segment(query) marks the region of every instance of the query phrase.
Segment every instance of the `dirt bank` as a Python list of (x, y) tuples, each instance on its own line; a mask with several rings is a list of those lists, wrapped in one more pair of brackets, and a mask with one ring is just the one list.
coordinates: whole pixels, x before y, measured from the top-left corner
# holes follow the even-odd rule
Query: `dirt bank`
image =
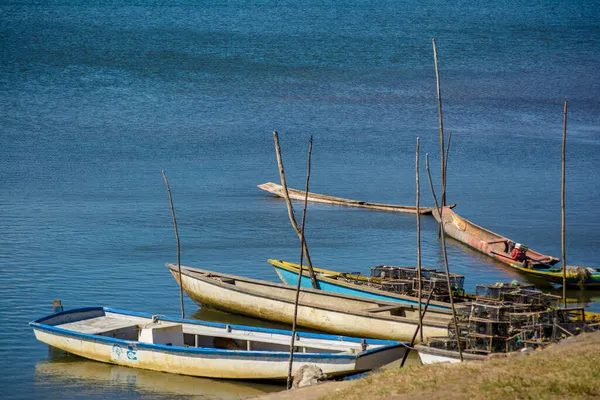
[(567, 339), (552, 345), (543, 350), (526, 353), (518, 353), (509, 357), (495, 358), (481, 362), (472, 362), (460, 364), (440, 364), (424, 366), (412, 366), (402, 369), (390, 368), (382, 372), (373, 373), (361, 379), (350, 381), (324, 383), (319, 385), (261, 396), (259, 400), (314, 400), (319, 399), (336, 400), (383, 399), (429, 399), (433, 398), (468, 399), (476, 398), (481, 399), (524, 398), (547, 399), (585, 399), (600, 398), (600, 331)]

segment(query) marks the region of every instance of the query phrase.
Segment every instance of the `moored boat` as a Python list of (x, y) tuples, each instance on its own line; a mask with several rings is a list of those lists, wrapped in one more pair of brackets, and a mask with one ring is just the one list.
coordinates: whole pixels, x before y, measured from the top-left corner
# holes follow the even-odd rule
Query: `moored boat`
[[(388, 270), (399, 275), (405, 272), (401, 278), (411, 278), (409, 279), (393, 279), (399, 276), (387, 278), (379, 276), (364, 276), (357, 272), (350, 272), (346, 273), (312, 267), (321, 290), (387, 301), (416, 306), (419, 302), (415, 292), (416, 269), (387, 266), (378, 266), (371, 269), (372, 274), (381, 271), (385, 274)], [(438, 283), (439, 291), (436, 295), (440, 300), (430, 300), (429, 309), (452, 309), (447, 295), (447, 284), (444, 274), (433, 270), (423, 269), (422, 275), (424, 282), (421, 302), (424, 306), (432, 282)], [(299, 265), (281, 260), (269, 259), (268, 262), (272, 265), (282, 282), (291, 285), (296, 285), (299, 272)], [(452, 282), (454, 289), (454, 302), (471, 301), (469, 297), (463, 294), (462, 287), (464, 277), (452, 274)], [(301, 286), (307, 288), (312, 287), (308, 271), (304, 268), (301, 282)]]
[(461, 242), (493, 258), (498, 261), (508, 265), (518, 265), (524, 267), (537, 267), (543, 265), (550, 266), (556, 264), (559, 260), (558, 258), (537, 252), (528, 248), (524, 249), (525, 257), (522, 261), (515, 259), (510, 254), (517, 243), (507, 238), (475, 224), (461, 217), (448, 207), (442, 209), (442, 218), (440, 218), (439, 212), (434, 211), (433, 215), (438, 222), (443, 218), (443, 224), (444, 230), (448, 235)]
[[(538, 252), (479, 226), (461, 217), (449, 208), (444, 208), (442, 212), (444, 230), (448, 235), (478, 251), (527, 275), (534, 276), (553, 283), (562, 284), (563, 280), (563, 268), (554, 266), (559, 260), (558, 258)], [(579, 286), (600, 287), (600, 270), (596, 268), (591, 268), (580, 266), (567, 266), (566, 277), (566, 285)], [(434, 211), (433, 215), (439, 223), (440, 220), (439, 213)], [(521, 251), (513, 252), (514, 248), (520, 248)]]
[[(212, 378), (277, 380), (286, 379), (288, 373), (291, 332), (287, 331), (174, 318), (102, 307), (76, 309), (53, 314), (30, 323), (37, 339), (49, 345), (91, 360), (137, 368), (187, 375)], [(405, 345), (396, 341), (390, 341), (297, 332), (293, 374), (305, 364), (316, 365), (329, 377), (341, 377), (374, 369), (400, 358), (406, 350)]]
[[(415, 214), (417, 211), (415, 206), (394, 205), (388, 204), (376, 203), (357, 200), (353, 200), (309, 192), (307, 201), (326, 204), (362, 208), (374, 210)], [(259, 188), (280, 197), (285, 198), (283, 186), (270, 182), (256, 186)], [(304, 201), (306, 192), (296, 189), (288, 188), (289, 197), (293, 200)], [(432, 208), (430, 207), (419, 207), (419, 214), (432, 214)], [(453, 207), (456, 205), (450, 205), (447, 207)]]
[[(429, 364), (444, 363), (456, 363), (461, 362), (459, 352), (435, 348), (420, 344), (413, 346), (418, 353), (421, 363), (425, 365)], [(463, 352), (463, 361), (481, 361), (487, 359), (487, 355)]]
[[(297, 324), (303, 327), (343, 335), (407, 341), (411, 339), (418, 324), (418, 309), (414, 306), (305, 288), (301, 288), (298, 306)], [(205, 305), (233, 313), (247, 315), (263, 319), (291, 324), (293, 320), (296, 294), (296, 287), (182, 266), (181, 271), (182, 287), (191, 299), (201, 306)], [(445, 333), (451, 318), (451, 312), (443, 309), (430, 309), (422, 322), (424, 336), (438, 336)], [(179, 282), (178, 265), (167, 264), (174, 278)]]

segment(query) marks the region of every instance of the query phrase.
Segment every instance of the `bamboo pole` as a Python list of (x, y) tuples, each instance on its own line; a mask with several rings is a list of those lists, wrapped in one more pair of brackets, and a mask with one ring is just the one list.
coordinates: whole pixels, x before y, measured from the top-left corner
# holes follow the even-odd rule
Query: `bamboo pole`
[(421, 265), (421, 243), (420, 220), (420, 202), (419, 167), (419, 160), (420, 144), (419, 139), (417, 136), (416, 145), (416, 205), (417, 227), (417, 265), (418, 287), (418, 312), (420, 317), (419, 322), (418, 328), (420, 333), (420, 341), (423, 341), (422, 319), (421, 317), (422, 313), (421, 306), (422, 286)]
[(447, 145), (445, 153), (444, 162), (445, 162), (444, 167), (444, 188), (443, 186), (444, 193), (444, 197), (446, 200), (447, 196), (446, 186), (447, 184), (447, 170), (449, 154), (452, 135), (452, 131), (450, 131), (448, 135)]
[[(400, 366), (401, 369), (403, 367), (410, 351), (413, 347), (416, 339), (417, 334), (420, 333), (421, 335), (421, 343), (423, 342), (422, 337), (422, 320), (427, 310), (431, 300), (431, 298), (435, 288), (435, 281), (428, 295), (427, 299), (423, 313), (419, 313), (419, 323), (414, 333), (409, 346), (407, 350), (404, 354)], [(419, 301), (420, 304), (420, 298)]]
[(177, 246), (177, 261), (179, 277), (180, 295), (181, 317), (184, 318), (185, 316), (184, 310), (183, 293), (183, 286), (181, 269), (180, 256), (180, 243), (177, 224), (172, 198), (172, 196), (168, 180), (164, 171), (165, 170), (161, 170), (166, 186), (168, 192), (170, 205), (176, 238)]
[(567, 99), (564, 102), (564, 121), (563, 130), (562, 153), (562, 168), (561, 191), (561, 226), (562, 224), (561, 232), (563, 275), (563, 307), (567, 308), (566, 287), (566, 273), (567, 267), (566, 260), (565, 237), (565, 200), (566, 158), (566, 144), (567, 122)]
[(443, 213), (443, 208), (438, 205), (438, 202), (433, 185), (429, 165), (429, 161), (428, 154), (426, 154), (426, 168), (428, 176), (431, 191), (434, 199), (435, 205), (440, 217), (440, 225), (442, 244), (444, 262), (446, 275), (446, 279), (447, 283), (452, 311), (452, 316), (457, 338), (457, 345), (461, 363), (463, 360), (462, 350), (460, 344), (460, 338), (459, 331), (456, 318), (456, 312), (454, 304), (452, 287), (450, 281), (450, 275), (448, 263), (445, 239), (444, 221), (442, 211)]
[[(445, 182), (446, 178), (445, 173), (445, 160), (444, 147), (445, 139), (444, 141), (443, 121), (442, 104), (440, 83), (439, 68), (437, 54), (437, 48), (435, 38), (433, 38), (432, 41), (434, 58), (436, 78), (437, 90), (438, 105), (439, 127), (439, 133), (440, 135), (439, 139), (440, 145), (441, 167), (441, 175), (442, 187), (445, 187)], [(445, 193), (442, 193), (441, 204), (443, 208), (446, 204), (446, 200)]]
[(312, 137), (311, 135), (309, 142), (307, 176), (305, 190), (305, 194), (302, 218), (301, 227), (301, 247), (300, 254), (299, 273), (297, 282), (295, 302), (291, 341), (290, 348), (290, 356), (287, 383), (287, 390), (291, 389), (292, 385), (292, 373), (294, 349), (297, 321), (297, 313), (299, 300), (299, 296), (303, 271), (303, 246), (305, 238), (304, 234), (308, 197), (311, 168), (312, 140)]
[(303, 252), (305, 257), (313, 288), (320, 289), (319, 285), (315, 277), (310, 256), (308, 251), (308, 247), (305, 239), (302, 239), (303, 234), (297, 224), (294, 215), (293, 207), (289, 195), (285, 175), (281, 154), (281, 152), (278, 138), (278, 134), (275, 130), (273, 133), (278, 164), (281, 183), (282, 185), (287, 207), (289, 219), (301, 242)]

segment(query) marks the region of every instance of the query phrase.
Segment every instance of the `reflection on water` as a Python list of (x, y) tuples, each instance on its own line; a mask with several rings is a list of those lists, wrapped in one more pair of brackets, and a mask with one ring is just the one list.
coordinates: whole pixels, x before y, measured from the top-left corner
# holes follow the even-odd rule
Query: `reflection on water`
[(60, 387), (68, 387), (73, 390), (79, 391), (89, 391), (90, 395), (118, 391), (136, 391), (145, 397), (149, 396), (166, 395), (170, 397), (185, 396), (192, 396), (205, 399), (237, 399), (255, 396), (265, 393), (283, 390), (284, 386), (280, 385), (250, 382), (241, 382), (192, 377), (113, 365), (87, 360), (77, 356), (63, 354), (56, 353), (47, 360), (36, 364), (35, 371), (35, 380), (37, 385)]

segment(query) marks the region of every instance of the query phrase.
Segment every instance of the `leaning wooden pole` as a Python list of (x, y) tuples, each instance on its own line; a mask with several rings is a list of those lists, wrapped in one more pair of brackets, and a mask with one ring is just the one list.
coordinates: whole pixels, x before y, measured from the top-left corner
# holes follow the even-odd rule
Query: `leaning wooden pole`
[(418, 303), (419, 323), (418, 327), (420, 334), (420, 341), (423, 342), (422, 315), (421, 305), (422, 289), (421, 260), (421, 242), (420, 219), (420, 202), (419, 167), (419, 157), (420, 147), (419, 138), (417, 138), (416, 143), (416, 205), (417, 227), (417, 266), (418, 288)]
[[(435, 39), (434, 37), (432, 40), (434, 58), (435, 70), (436, 75), (438, 107), (439, 125), (439, 134), (441, 165), (441, 175), (442, 187), (445, 187), (445, 182), (446, 178), (445, 173), (445, 162), (444, 143), (445, 145), (443, 126), (443, 120), (442, 105), (441, 92), (439, 70), (437, 54), (437, 49)], [(446, 204), (445, 193), (442, 193), (441, 204), (443, 208)]]
[(428, 154), (426, 154), (426, 166), (430, 187), (435, 204), (436, 209), (440, 217), (440, 221), (442, 245), (446, 277), (447, 284), (450, 300), (452, 311), (453, 322), (456, 334), (457, 345), (461, 363), (463, 360), (463, 356), (460, 341), (460, 333), (457, 322), (455, 306), (454, 305), (452, 286), (450, 282), (450, 275), (448, 263), (445, 239), (444, 221), (443, 214), (443, 208), (438, 203), (433, 184), (430, 171)]
[(281, 183), (287, 207), (289, 219), (292, 225), (301, 241), (303, 254), (306, 260), (307, 268), (309, 272), (313, 288), (318, 289), (320, 288), (315, 276), (306, 241), (302, 239), (302, 233), (296, 222), (294, 215), (293, 207), (289, 196), (281, 154), (281, 152), (278, 138), (278, 134), (275, 130), (273, 133), (278, 164)]
[(293, 380), (292, 377), (293, 361), (295, 340), (297, 321), (297, 315), (301, 283), (303, 272), (303, 254), (304, 256), (303, 246), (305, 238), (304, 234), (309, 188), (309, 184), (311, 169), (312, 139), (311, 135), (309, 142), (307, 176), (305, 190), (305, 194), (301, 226), (301, 245), (300, 254), (299, 273), (297, 281), (296, 293), (294, 311), (290, 349), (290, 356), (287, 381), (287, 389), (291, 389)]
[(566, 158), (566, 144), (567, 122), (567, 100), (564, 101), (564, 121), (563, 130), (562, 153), (562, 169), (561, 192), (561, 224), (562, 226), (561, 231), (562, 253), (563, 275), (563, 305), (565, 309), (567, 307), (566, 288), (566, 275), (567, 267), (566, 260), (565, 237), (565, 198)]
[(164, 171), (165, 170), (161, 170), (166, 186), (168, 192), (170, 205), (176, 238), (177, 246), (177, 261), (179, 277), (180, 294), (181, 316), (183, 319), (185, 316), (184, 310), (183, 293), (183, 286), (181, 269), (180, 256), (180, 243), (177, 224), (172, 198), (171, 192), (168, 180)]
[(447, 144), (445, 152), (444, 161), (444, 176), (445, 178), (443, 183), (444, 185), (443, 189), (443, 193), (445, 200), (447, 197), (447, 193), (446, 189), (447, 183), (447, 171), (449, 154), (452, 135), (452, 131), (450, 131), (448, 135)]
[(411, 349), (413, 349), (416, 338), (419, 333), (421, 334), (421, 343), (423, 343), (422, 336), (422, 320), (429, 307), (432, 295), (434, 293), (435, 285), (434, 281), (432, 286), (428, 295), (424, 309), (422, 314), (419, 314), (419, 323), (414, 333), (407, 350), (404, 354), (402, 360), (400, 364), (401, 369), (404, 365)]

